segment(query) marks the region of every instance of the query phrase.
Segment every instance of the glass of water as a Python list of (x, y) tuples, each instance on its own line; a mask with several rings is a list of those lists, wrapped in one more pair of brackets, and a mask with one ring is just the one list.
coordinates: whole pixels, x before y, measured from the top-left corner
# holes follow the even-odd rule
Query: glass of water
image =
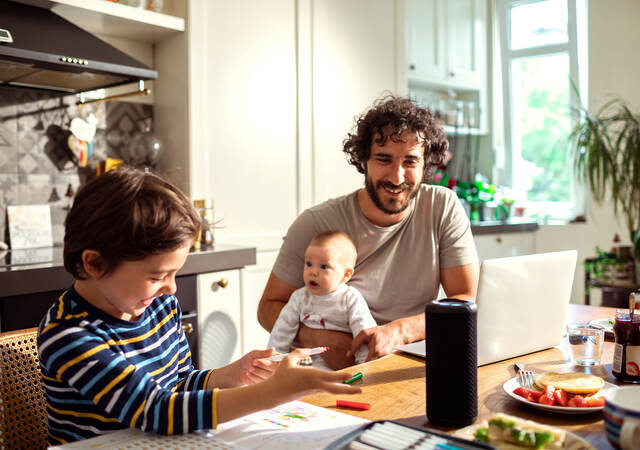
[(566, 326), (569, 354), (571, 359), (576, 365), (589, 366), (600, 364), (604, 339), (604, 330), (602, 329), (593, 327), (585, 323), (574, 323)]

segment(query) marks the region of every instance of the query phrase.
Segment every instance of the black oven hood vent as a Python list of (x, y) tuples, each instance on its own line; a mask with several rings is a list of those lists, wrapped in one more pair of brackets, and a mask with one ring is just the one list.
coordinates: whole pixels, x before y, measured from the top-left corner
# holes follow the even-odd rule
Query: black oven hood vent
[(69, 94), (109, 87), (157, 78), (157, 72), (47, 9), (6, 0), (0, 0), (0, 85), (30, 88)]

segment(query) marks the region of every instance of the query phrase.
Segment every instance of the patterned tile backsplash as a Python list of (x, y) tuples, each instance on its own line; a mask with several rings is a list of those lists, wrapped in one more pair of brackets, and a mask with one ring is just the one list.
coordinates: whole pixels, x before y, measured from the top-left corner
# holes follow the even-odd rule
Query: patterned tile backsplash
[[(50, 204), (54, 244), (62, 244), (64, 235), (64, 220), (73, 198), (66, 196), (70, 187), (74, 194), (81, 185), (94, 176), (96, 165), (107, 157), (120, 158), (129, 141), (141, 130), (142, 120), (153, 116), (151, 106), (134, 103), (118, 102), (107, 102), (76, 106), (76, 95), (63, 96), (27, 89), (0, 87), (0, 241), (9, 242), (6, 205)], [(93, 151), (86, 167), (77, 167), (66, 144), (71, 119), (75, 117), (87, 117), (92, 112), (98, 120), (96, 134), (93, 141)]]

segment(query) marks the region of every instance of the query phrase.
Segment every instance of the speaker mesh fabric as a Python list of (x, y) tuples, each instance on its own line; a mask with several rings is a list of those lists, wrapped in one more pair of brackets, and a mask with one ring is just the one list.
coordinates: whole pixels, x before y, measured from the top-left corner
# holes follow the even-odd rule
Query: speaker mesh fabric
[(426, 412), (429, 422), (437, 425), (457, 427), (472, 424), (477, 416), (477, 308), (474, 303), (455, 299), (441, 299), (430, 304), (425, 308), (426, 364)]

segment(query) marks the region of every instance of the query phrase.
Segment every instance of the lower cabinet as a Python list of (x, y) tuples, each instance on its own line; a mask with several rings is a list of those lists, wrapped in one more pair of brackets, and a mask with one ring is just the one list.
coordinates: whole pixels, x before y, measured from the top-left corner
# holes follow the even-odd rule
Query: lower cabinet
[(219, 368), (237, 359), (242, 356), (241, 337), (241, 294), (239, 270), (230, 270), (197, 275), (197, 293), (198, 305), (197, 309), (198, 329), (198, 356), (200, 369)]
[(479, 235), (473, 236), (480, 261), (487, 259), (515, 256), (517, 256), (535, 253), (535, 232), (517, 232)]

